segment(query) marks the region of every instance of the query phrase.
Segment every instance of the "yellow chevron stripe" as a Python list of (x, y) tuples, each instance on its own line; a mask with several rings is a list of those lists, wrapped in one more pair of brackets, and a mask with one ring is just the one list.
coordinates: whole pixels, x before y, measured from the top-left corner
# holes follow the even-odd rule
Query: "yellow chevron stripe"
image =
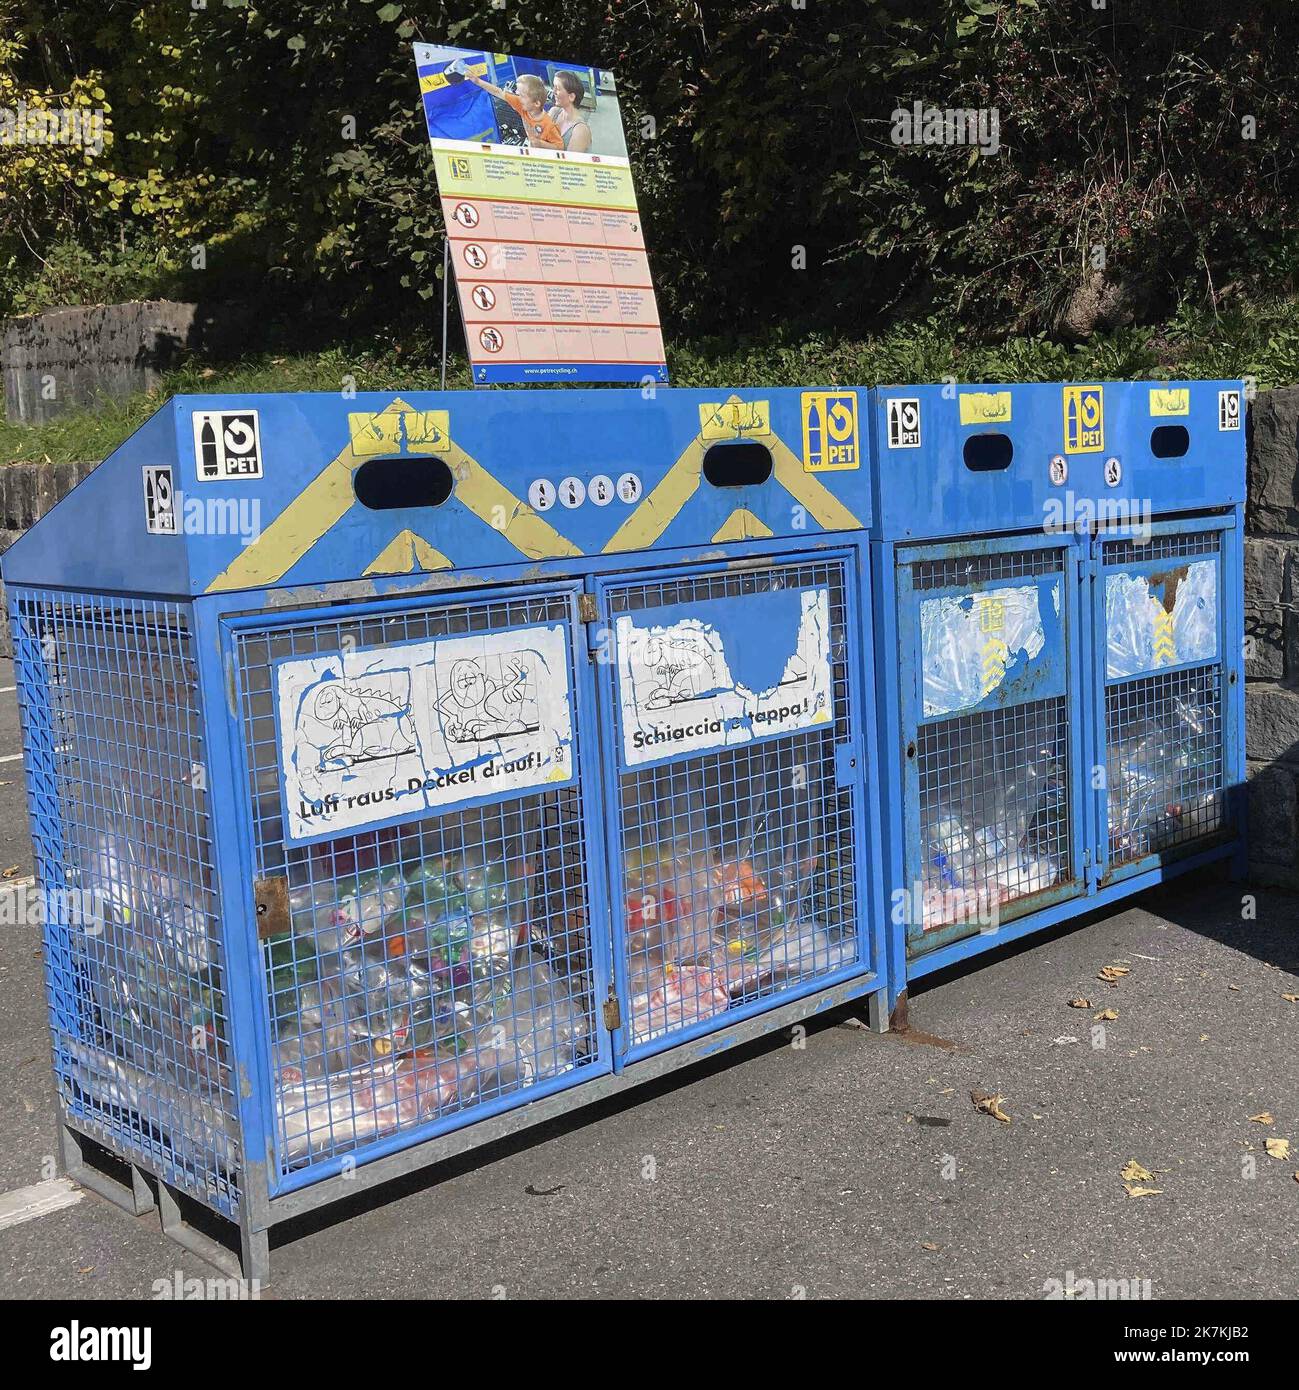
[(456, 479), (454, 496), (484, 522), (491, 526), (525, 556), (534, 559), (582, 556), (582, 550), (558, 532), (538, 515), (529, 504), (515, 496), (452, 440), (446, 458)]
[[(399, 416), (412, 408), (398, 396), (371, 420), (369, 432), (361, 431), (359, 417), (351, 422), (364, 452), (358, 454), (351, 440), (271, 523), (206, 588), (209, 593), (267, 586), (280, 579), (356, 504), (351, 474), (372, 455), (373, 438), (386, 438), (392, 433), (389, 420), (376, 417)], [(456, 479), (454, 496), (528, 558), (572, 557), (583, 553), (492, 477), (451, 439), (442, 452)]]
[[(649, 548), (657, 541), (699, 487), (702, 475), (702, 459), (708, 445), (704, 438), (702, 432), (693, 439), (662, 479), (604, 546), (604, 554)], [(762, 441), (770, 449), (773, 459), (773, 473), (779, 483), (801, 504), (825, 530), (860, 530), (862, 524), (841, 501), (815, 477), (806, 473), (800, 460), (769, 427), (769, 419), (761, 422)], [(723, 536), (721, 531), (712, 539), (745, 539), (751, 536)], [(734, 512), (723, 528), (723, 532), (736, 520)], [(733, 394), (725, 404), (739, 403), (739, 397)], [(772, 534), (769, 530), (752, 534)]]
[(982, 652), (982, 676), (981, 693), (985, 698), (1000, 685), (1005, 676), (1009, 658), (1009, 646), (1002, 638), (992, 637), (984, 645)]
[(452, 561), (428, 542), (408, 528), (402, 530), (390, 543), (379, 552), (364, 572), (365, 577), (389, 574), (408, 574), (416, 572), (430, 572), (453, 568)]
[(702, 475), (702, 461), (706, 446), (697, 435), (656, 486), (642, 501), (604, 546), (604, 554), (649, 548), (660, 536), (698, 489)]
[(770, 537), (774, 533), (754, 513), (744, 508), (736, 508), (711, 539), (718, 543)]
[(814, 518), (825, 530), (848, 530), (861, 529), (861, 523), (841, 501), (814, 476), (806, 473), (799, 458), (793, 454), (780, 438), (773, 433), (769, 447), (773, 456), (774, 476), (786, 489)]
[(1172, 614), (1161, 608), (1155, 612), (1153, 643), (1153, 654), (1156, 664), (1176, 664), (1178, 657), (1174, 629), (1174, 620)]
[[(367, 457), (356, 453), (351, 441), (260, 534), (257, 540), (247, 547), (207, 586), (207, 593), (265, 586), (281, 578), (355, 503), (350, 475)], [(377, 415), (388, 416), (410, 408), (398, 397)], [(387, 422), (380, 422), (375, 428), (382, 433)]]

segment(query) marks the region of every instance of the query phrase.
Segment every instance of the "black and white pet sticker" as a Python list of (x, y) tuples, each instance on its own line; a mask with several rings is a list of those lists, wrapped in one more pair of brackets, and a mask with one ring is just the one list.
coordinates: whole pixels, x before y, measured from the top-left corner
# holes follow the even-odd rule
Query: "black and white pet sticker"
[(222, 411), (195, 411), (192, 418), (196, 471), (199, 482), (211, 482), (255, 479), (263, 476), (263, 470), (258, 413), (254, 408)]
[(177, 534), (176, 515), (176, 501), (171, 466), (142, 466), (146, 529), (149, 534), (172, 535)]
[(921, 422), (920, 401), (915, 398), (889, 398), (887, 405), (887, 431), (889, 448), (906, 448), (919, 447), (921, 443)]

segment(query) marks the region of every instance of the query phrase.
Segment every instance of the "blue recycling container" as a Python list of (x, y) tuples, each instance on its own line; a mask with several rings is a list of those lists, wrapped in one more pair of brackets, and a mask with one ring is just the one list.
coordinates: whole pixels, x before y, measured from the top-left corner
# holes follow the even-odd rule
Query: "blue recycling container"
[(981, 951), (1125, 896), (1210, 860), (1232, 857), (1243, 866), (1243, 520), (1245, 453), (1240, 381), (994, 386), (898, 386), (871, 393), (876, 492), (871, 544), (881, 719), (878, 744), (893, 988)]
[[(243, 1274), (265, 1280), (272, 1225), (861, 995), (883, 1027), (887, 955), (880, 901), (878, 801), (866, 771), (876, 731), (868, 538), (873, 519), (867, 394), (848, 390), (694, 391), (650, 389), (174, 398), (4, 555), (38, 878), (46, 894), (45, 973), (66, 1166), (73, 1175), (136, 1212), (158, 1207), (167, 1233), (219, 1264), (231, 1259), (187, 1218), (193, 1200), (238, 1223)], [(100, 1173), (101, 1149), (125, 1162), (125, 1186)]]

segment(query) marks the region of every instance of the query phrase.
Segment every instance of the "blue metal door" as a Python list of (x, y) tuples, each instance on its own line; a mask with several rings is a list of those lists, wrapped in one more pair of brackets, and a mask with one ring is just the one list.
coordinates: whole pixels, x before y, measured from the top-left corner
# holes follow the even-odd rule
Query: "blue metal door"
[(1240, 627), (1229, 615), (1234, 587), (1227, 582), (1228, 551), (1238, 540), (1233, 516), (1155, 522), (1143, 530), (1104, 531), (1092, 544), (1098, 571), (1094, 610), (1097, 667), (1095, 719), (1104, 739), (1105, 779), (1096, 796), (1102, 883), (1119, 880), (1204, 848), (1236, 833), (1228, 791), (1243, 751), (1226, 734), (1241, 725), (1230, 713), (1239, 698), (1238, 655), (1227, 648), (1226, 633)]
[(1079, 635), (1082, 548), (1071, 535), (1038, 535), (899, 548), (896, 566), (898, 605), (903, 802), (904, 883), (894, 886), (893, 921), (906, 920), (908, 955), (915, 956), (960, 938), (996, 930), (999, 923), (1086, 891), (1085, 824), (1079, 774), (1083, 761)]
[(754, 559), (711, 567), (665, 568), (599, 583), (593, 647), (600, 675), (610, 816), (608, 830), (615, 981), (621, 1016), (614, 1037), (620, 1064), (708, 1032), (788, 999), (873, 968), (865, 858), (868, 787), (863, 783), (857, 585), (865, 570), (857, 551)]
[(597, 1003), (608, 991), (608, 949), (594, 943), (591, 921), (604, 922), (598, 775), (588, 660), (575, 660), (579, 586), (571, 582), (228, 619), (225, 639), (241, 730), (243, 803), (234, 810), (245, 821), (264, 1029), (261, 1058), (275, 1158), (271, 1192), (287, 1190), (610, 1070), (612, 1049)]

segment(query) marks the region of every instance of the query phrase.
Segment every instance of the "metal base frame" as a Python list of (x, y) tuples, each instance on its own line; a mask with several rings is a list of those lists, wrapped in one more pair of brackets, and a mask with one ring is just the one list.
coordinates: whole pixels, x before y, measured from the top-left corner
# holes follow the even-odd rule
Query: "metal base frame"
[[(597, 1077), (580, 1086), (561, 1091), (370, 1162), (345, 1175), (335, 1176), (245, 1209), (240, 1219), (240, 1254), (185, 1222), (176, 1192), (155, 1173), (126, 1158), (100, 1140), (78, 1132), (65, 1118), (61, 1126), (64, 1166), (68, 1177), (135, 1216), (158, 1210), (163, 1234), (224, 1274), (264, 1288), (270, 1283), (269, 1231), (272, 1226), (532, 1128), (665, 1075), (711, 1059), (731, 1049), (866, 996), (869, 1029), (881, 1034), (890, 1028), (888, 993), (880, 977), (872, 973), (808, 994), (719, 1031), (653, 1055), (618, 1072)], [(132, 1180), (129, 1186), (88, 1165), (84, 1146), (91, 1143), (129, 1166)], [(158, 1186), (156, 1203), (146, 1175)], [(260, 1221), (252, 1212), (265, 1212)]]

